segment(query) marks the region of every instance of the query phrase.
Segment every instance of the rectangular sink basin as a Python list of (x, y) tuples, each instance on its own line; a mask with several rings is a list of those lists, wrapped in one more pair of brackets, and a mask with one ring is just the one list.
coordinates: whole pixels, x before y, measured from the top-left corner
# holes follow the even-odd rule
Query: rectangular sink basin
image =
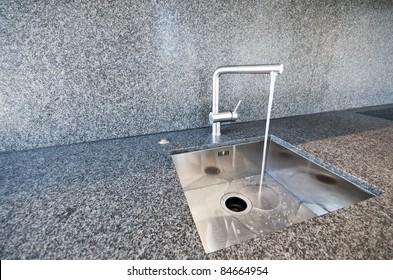
[(267, 234), (306, 220), (335, 211), (350, 205), (381, 194), (379, 189), (358, 179), (343, 171), (326, 163), (274, 136), (269, 136), (266, 167), (262, 190), (259, 185), (263, 150), (263, 141), (253, 142), (197, 151), (177, 153), (171, 155), (205, 251), (209, 253), (250, 239), (262, 234)]

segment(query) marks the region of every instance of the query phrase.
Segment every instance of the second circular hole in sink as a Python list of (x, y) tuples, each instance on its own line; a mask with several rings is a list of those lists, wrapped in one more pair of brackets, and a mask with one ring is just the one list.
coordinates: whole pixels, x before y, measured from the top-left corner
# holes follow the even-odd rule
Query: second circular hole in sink
[(216, 167), (212, 166), (209, 166), (204, 169), (205, 174), (212, 175), (216, 175), (220, 173), (220, 169)]
[(315, 176), (317, 180), (323, 183), (330, 184), (336, 184), (337, 182), (338, 181), (334, 178), (323, 174), (318, 174)]

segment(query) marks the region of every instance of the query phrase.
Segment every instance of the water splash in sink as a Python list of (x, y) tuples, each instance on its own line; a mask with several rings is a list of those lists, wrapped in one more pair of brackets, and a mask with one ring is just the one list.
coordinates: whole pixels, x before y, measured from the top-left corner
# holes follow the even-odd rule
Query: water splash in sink
[(236, 196), (238, 194), (248, 197), (251, 204), (250, 211), (244, 214), (242, 213), (232, 215), (236, 219), (244, 226), (255, 234), (261, 234), (273, 232), (299, 222), (313, 218), (317, 215), (306, 208), (299, 199), (289, 192), (280, 184), (269, 175), (265, 174), (264, 188), (261, 196), (259, 183), (260, 179), (258, 175), (232, 181), (227, 188), (226, 193)]

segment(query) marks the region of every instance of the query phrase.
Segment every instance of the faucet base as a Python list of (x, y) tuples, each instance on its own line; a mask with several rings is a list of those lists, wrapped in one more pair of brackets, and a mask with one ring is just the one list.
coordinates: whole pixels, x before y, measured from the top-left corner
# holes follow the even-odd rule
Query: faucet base
[(212, 136), (219, 136), (221, 135), (220, 124), (219, 122), (217, 123), (213, 123), (212, 126)]

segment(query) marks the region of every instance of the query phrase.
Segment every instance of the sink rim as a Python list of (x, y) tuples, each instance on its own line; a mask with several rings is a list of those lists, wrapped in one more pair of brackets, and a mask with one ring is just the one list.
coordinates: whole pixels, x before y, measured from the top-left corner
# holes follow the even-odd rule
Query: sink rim
[[(328, 199), (326, 203), (322, 197), (322, 204), (313, 204), (305, 199), (307, 197), (298, 196), (289, 190), (288, 191), (300, 201), (300, 205), (302, 209), (307, 208), (306, 210), (314, 213), (316, 217), (333, 212), (365, 200), (381, 195), (383, 191), (376, 187), (335, 166), (322, 160), (319, 158), (305, 151), (300, 149), (273, 135), (269, 135), (268, 140), (275, 142), (275, 144), (284, 148), (284, 149), (279, 148), (279, 149), (272, 148), (273, 151), (276, 150), (275, 156), (276, 160), (280, 163), (280, 160), (277, 152), (285, 151), (289, 150), (288, 154), (293, 156), (293, 152), (296, 156), (295, 161), (298, 157), (302, 158), (299, 163), (310, 162), (314, 164), (309, 167), (307, 174), (310, 178), (316, 174), (320, 173), (312, 171), (319, 171), (319, 169), (315, 169), (315, 166), (324, 170), (324, 174), (335, 175), (334, 179), (340, 179), (340, 181), (336, 183), (329, 181), (329, 178), (322, 178), (322, 182), (324, 179), (326, 185), (332, 184), (337, 185), (342, 189), (337, 192), (331, 192), (331, 194), (344, 194), (344, 200), (337, 202), (338, 208), (336, 208), (335, 201), (334, 199), (331, 203)], [(231, 156), (227, 159), (233, 158), (236, 162), (236, 151), (241, 151), (241, 155), (247, 157), (248, 151), (255, 149), (255, 146), (245, 147), (243, 151), (238, 150), (234, 147), (242, 146), (243, 145), (258, 144), (258, 148), (264, 137), (256, 139), (250, 139), (243, 141), (237, 141), (233, 143), (226, 143), (219, 145), (209, 146), (205, 148), (200, 148), (193, 147), (186, 150), (185, 149), (174, 151), (171, 154), (172, 160), (176, 167), (175, 171), (180, 182), (183, 191), (187, 198), (188, 205), (190, 209), (204, 248), (207, 253), (213, 252), (245, 241), (244, 239), (235, 243), (228, 242), (232, 243), (219, 248), (210, 249), (206, 243), (207, 241), (202, 239), (209, 235), (209, 231), (201, 234), (200, 229), (202, 223), (211, 223), (222, 223), (222, 220), (217, 220), (224, 218), (226, 224), (228, 227), (228, 222), (227, 218), (231, 217), (237, 220), (237, 217), (241, 218), (241, 216), (246, 214), (251, 211), (244, 213), (230, 213), (229, 211), (225, 211), (225, 207), (222, 206), (222, 195), (219, 199), (220, 209), (224, 212), (224, 216), (219, 216), (223, 214), (217, 216), (211, 215), (203, 216), (206, 214), (200, 213), (194, 214), (195, 200), (200, 204), (204, 204), (208, 205), (208, 201), (211, 203), (216, 204), (217, 196), (212, 200), (211, 199), (205, 200), (207, 196), (206, 197), (203, 189), (213, 187), (215, 188), (219, 185), (226, 185), (226, 190), (229, 190), (228, 186), (237, 180), (246, 179), (242, 177), (230, 178), (228, 179), (229, 185), (225, 182), (219, 182), (209, 185), (199, 185), (199, 187), (193, 187), (188, 188), (190, 184), (187, 185), (187, 180), (182, 182), (176, 163), (174, 157), (186, 154), (196, 154), (195, 162), (193, 157), (186, 158), (186, 165), (188, 165), (190, 158), (194, 165), (203, 167), (197, 172), (200, 172), (206, 166), (206, 162), (198, 161), (198, 154), (201, 154), (202, 159), (204, 154), (209, 158), (208, 151), (213, 151), (212, 155), (215, 160), (219, 161), (220, 157), (220, 149), (232, 149)], [(354, 185), (349, 189), (350, 199), (346, 200), (345, 197), (346, 188), (341, 188), (347, 185), (346, 183), (342, 183), (341, 180), (351, 183), (348, 185)], [(246, 240), (251, 239), (261, 234), (265, 234), (264, 230), (256, 234), (254, 231)], [(303, 218), (294, 222), (297, 223), (314, 218), (306, 215), (304, 220)], [(351, 189), (354, 187), (358, 189), (366, 194), (362, 195), (358, 196), (359, 191), (352, 192)], [(225, 165), (232, 162), (224, 159), (224, 166), (220, 165), (216, 165), (220, 168), (224, 168), (225, 171)], [(229, 231), (228, 231), (228, 233), (222, 232), (223, 235), (227, 234), (228, 238), (237, 234)], [(198, 198), (190, 198), (195, 190), (199, 193)], [(285, 170), (286, 167), (284, 163), (284, 170), (279, 163), (278, 167), (278, 171)], [(237, 167), (232, 170), (236, 173), (242, 174)], [(290, 168), (293, 163), (288, 160), (287, 164)], [(291, 222), (284, 227), (290, 227), (293, 223)], [(349, 201), (350, 203), (343, 206), (342, 202), (348, 202)], [(310, 181), (305, 181), (307, 187)], [(206, 194), (207, 195), (212, 191), (210, 189)], [(309, 207), (314, 205), (317, 207), (311, 208)], [(228, 178), (222, 177), (223, 181)], [(272, 231), (281, 230), (277, 228)], [(277, 221), (271, 220), (274, 224)], [(189, 181), (193, 185), (193, 180)], [(200, 203), (203, 199), (205, 203)], [(323, 213), (323, 209), (328, 212)], [(208, 174), (201, 177), (207, 177)], [(191, 179), (196, 177), (190, 176)], [(267, 168), (265, 172), (269, 172)], [(285, 183), (284, 185), (284, 189), (286, 189)], [(316, 189), (318, 194), (319, 189)], [(278, 183), (282, 184), (279, 180)], [(211, 179), (207, 179), (208, 182)], [(186, 182), (185, 185), (182, 183)], [(199, 168), (194, 168), (195, 170)], [(289, 174), (294, 174), (290, 172)]]
[[(268, 139), (286, 148), (305, 159), (308, 160), (322, 168), (325, 169), (344, 180), (348, 181), (356, 186), (362, 190), (374, 196), (381, 196), (384, 192), (382, 189), (348, 172), (343, 169), (323, 160), (316, 156), (295, 146), (284, 140), (272, 134), (269, 134)], [(212, 150), (240, 145), (245, 145), (259, 142), (264, 141), (264, 137), (262, 136), (260, 137), (254, 137), (242, 140), (243, 141), (236, 140), (230, 141), (223, 143), (213, 144), (198, 146), (194, 146), (183, 148), (175, 149), (169, 152), (173, 163), (173, 156), (179, 155), (181, 154), (198, 152)], [(178, 178), (178, 174), (175, 167), (175, 172)]]

